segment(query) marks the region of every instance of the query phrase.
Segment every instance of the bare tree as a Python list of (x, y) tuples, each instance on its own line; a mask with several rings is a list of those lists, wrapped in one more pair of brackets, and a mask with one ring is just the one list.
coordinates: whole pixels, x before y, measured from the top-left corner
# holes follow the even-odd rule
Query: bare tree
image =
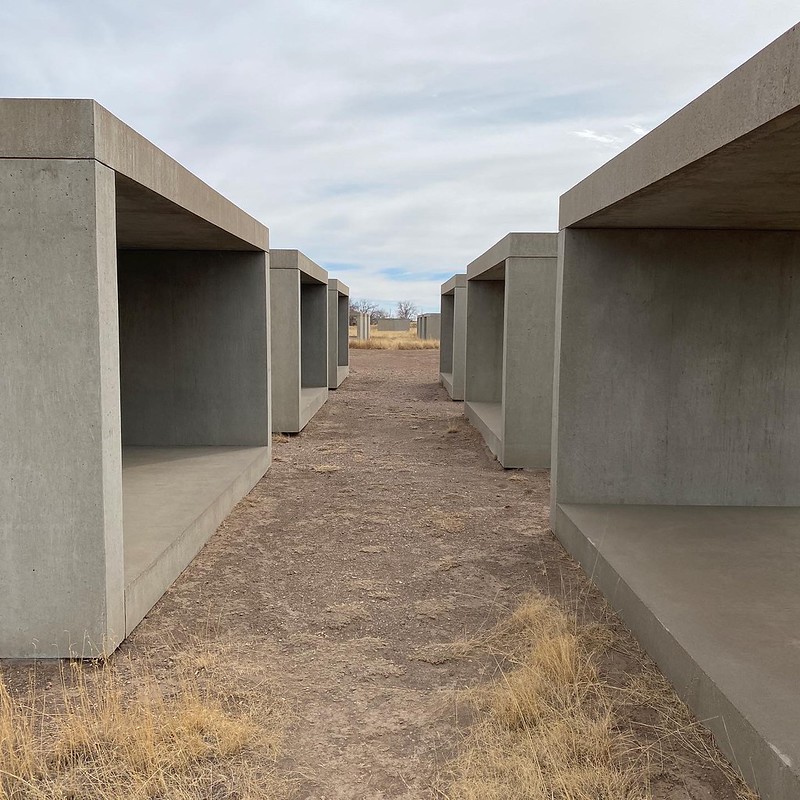
[(415, 304), (410, 301), (407, 300), (403, 301), (398, 301), (397, 306), (396, 315), (398, 318), (411, 320), (417, 316), (418, 310)]
[(369, 313), (371, 324), (376, 323), (378, 319), (388, 316), (387, 312), (383, 309), (379, 308), (377, 304), (366, 300), (351, 300), (349, 307), (350, 324), (355, 324), (355, 318), (357, 313)]

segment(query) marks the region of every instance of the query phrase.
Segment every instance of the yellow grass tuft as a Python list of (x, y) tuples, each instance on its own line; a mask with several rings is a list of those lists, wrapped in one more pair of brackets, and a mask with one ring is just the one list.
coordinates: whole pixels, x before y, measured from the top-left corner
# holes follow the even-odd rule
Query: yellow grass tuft
[(187, 673), (166, 693), (151, 674), (124, 677), (111, 663), (87, 668), (73, 663), (64, 675), (59, 692), (45, 696), (33, 685), (19, 697), (12, 696), (0, 678), (0, 800), (112, 800), (169, 798), (175, 800), (283, 797), (283, 786), (274, 768), (280, 741), (280, 725), (274, 709), (255, 709), (226, 697), (218, 687), (202, 687)]
[[(728, 778), (737, 798), (755, 800), (752, 794), (652, 664), (622, 686), (615, 686), (600, 674), (600, 661), (610, 647), (620, 648), (612, 627), (595, 623), (578, 623), (576, 614), (567, 614), (553, 600), (537, 594), (531, 596), (509, 617), (479, 639), (452, 646), (453, 657), (488, 649), (503, 666), (497, 681), (464, 694), (477, 715), (460, 753), (451, 764), (447, 788), (440, 795), (456, 800), (651, 800), (651, 779), (682, 751), (690, 751)], [(656, 721), (635, 731), (635, 721), (644, 714)]]

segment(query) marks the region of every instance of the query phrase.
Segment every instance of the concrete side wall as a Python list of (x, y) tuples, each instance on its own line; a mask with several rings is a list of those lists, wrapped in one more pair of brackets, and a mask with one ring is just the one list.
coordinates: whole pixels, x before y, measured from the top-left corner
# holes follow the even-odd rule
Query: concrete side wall
[(124, 636), (122, 512), (114, 172), (94, 161), (2, 159), (0, 195), (0, 476), (0, 657), (64, 656), (110, 652)]
[(439, 340), (441, 337), (441, 316), (438, 312), (434, 314), (427, 314), (422, 316), (422, 334), (420, 338), (427, 339), (434, 339)]
[(270, 269), (270, 320), (272, 367), (272, 429), (277, 432), (299, 430), (300, 397), (301, 380), (300, 375), (301, 360), (300, 343), (300, 271), (287, 269)]
[(453, 366), (452, 371), (453, 379), (452, 400), (462, 400), (464, 395), (466, 345), (467, 303), (467, 288), (458, 286), (454, 291), (453, 351)]
[(301, 387), (328, 387), (328, 285), (302, 283), (300, 289), (301, 351)]
[(338, 362), (338, 367), (349, 366), (349, 297), (340, 295), (337, 302), (338, 310), (338, 319), (337, 330), (338, 344), (337, 348)]
[(547, 469), (550, 465), (551, 455), (555, 309), (557, 267), (555, 258), (509, 258), (506, 262), (505, 316), (505, 340), (503, 352), (503, 466), (520, 466)]
[(377, 321), (377, 330), (383, 332), (406, 332), (410, 330), (410, 321), (406, 319), (384, 318)]
[(560, 268), (560, 339), (558, 347), (557, 462), (553, 480), (555, 502), (738, 505), (800, 505), (800, 380), (800, 233), (759, 231), (597, 230), (564, 230)]
[(268, 266), (265, 252), (120, 251), (118, 255), (122, 413), (122, 436), (124, 445), (176, 446), (193, 445), (267, 445), (270, 439), (267, 380), (268, 365), (267, 316)]
[(501, 403), (502, 395), (503, 339), (504, 311), (504, 281), (485, 281), (477, 280), (468, 282), (465, 373), (465, 401)]
[(440, 313), (441, 317), (440, 356), (440, 373), (452, 373), (453, 367), (453, 348), (454, 326), (455, 300), (454, 294), (441, 295)]

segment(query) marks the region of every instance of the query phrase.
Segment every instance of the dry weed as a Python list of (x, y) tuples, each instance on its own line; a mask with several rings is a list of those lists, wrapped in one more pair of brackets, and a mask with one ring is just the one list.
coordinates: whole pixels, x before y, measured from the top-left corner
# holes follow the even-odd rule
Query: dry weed
[(235, 700), (224, 693), (216, 680), (202, 686), (191, 672), (182, 675), (173, 689), (166, 693), (151, 673), (126, 675), (111, 663), (86, 667), (73, 663), (66, 668), (59, 691), (46, 695), (33, 685), (20, 697), (12, 696), (0, 679), (0, 800), (112, 800), (163, 798), (182, 800), (283, 797), (286, 786), (277, 775), (274, 765), (281, 739), (281, 724), (275, 708), (253, 708), (240, 697)]
[(405, 332), (379, 332), (373, 331), (370, 338), (365, 340), (351, 339), (348, 344), (351, 349), (392, 350), (417, 350), (438, 349), (440, 344), (438, 340), (417, 338), (415, 330)]
[[(619, 648), (620, 643), (609, 625), (578, 622), (577, 614), (567, 613), (550, 598), (534, 594), (503, 621), (477, 639), (453, 644), (452, 656), (464, 656), (479, 650), (491, 652), (501, 667), (498, 680), (464, 694), (478, 717), (467, 734), (461, 754), (452, 762), (447, 787), (441, 796), (454, 800), (649, 800), (651, 781), (670, 764), (676, 765), (680, 753), (691, 752), (708, 766), (720, 770), (742, 800), (755, 799), (652, 663), (632, 674), (622, 687), (613, 685), (601, 674), (600, 663), (610, 647)], [(636, 719), (653, 719), (646, 730), (637, 727)]]

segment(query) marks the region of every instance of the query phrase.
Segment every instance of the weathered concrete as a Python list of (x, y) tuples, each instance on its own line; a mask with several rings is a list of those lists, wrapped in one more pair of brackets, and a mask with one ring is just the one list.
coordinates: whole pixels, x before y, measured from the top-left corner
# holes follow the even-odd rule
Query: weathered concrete
[(328, 273), (297, 250), (274, 250), (270, 254), (272, 355), (272, 431), (295, 433), (300, 431), (328, 399)]
[(457, 274), (441, 286), (441, 318), (440, 359), (440, 382), (453, 400), (463, 400), (466, 350), (466, 303), (467, 297), (466, 274)]
[(329, 278), (328, 285), (328, 389), (336, 389), (343, 382), (349, 373), (349, 288), (339, 280)]
[(554, 530), (623, 613), (634, 631), (764, 800), (786, 800), (800, 796), (800, 744), (797, 737), (797, 614), (782, 612), (797, 605), (795, 576), (800, 573), (796, 536), (800, 502), (800, 364), (800, 199), (800, 30), (794, 29), (562, 197), (559, 272), (552, 493)]
[[(198, 444), (241, 444), (265, 448), (259, 469), (270, 463), (266, 253), (268, 231), (92, 101), (0, 100), (0, 310), (0, 359), (5, 377), (0, 383), (0, 571), (0, 657), (94, 656), (114, 649), (148, 608), (126, 615), (125, 594), (129, 582), (124, 546), (122, 443), (129, 434), (155, 445), (182, 444), (193, 436)], [(187, 248), (212, 251), (198, 256), (198, 295), (205, 298), (194, 316), (177, 288), (191, 260), (159, 280), (157, 265), (181, 261), (168, 250)], [(117, 274), (118, 248), (123, 265), (130, 249), (151, 249), (137, 261), (146, 274), (131, 281)], [(182, 567), (163, 565), (147, 596), (155, 600)], [(234, 404), (228, 387), (213, 388), (223, 381), (240, 381), (245, 393)], [(201, 544), (217, 525), (207, 520), (195, 527), (194, 540)], [(237, 432), (221, 418), (226, 414), (242, 416)], [(209, 374), (235, 352), (237, 356), (217, 376)], [(149, 323), (162, 335), (158, 348), (146, 328)], [(200, 389), (190, 400), (187, 395), (192, 377)], [(136, 512), (136, 501), (125, 499), (125, 511)], [(212, 293), (220, 314), (208, 313)], [(157, 363), (145, 365), (130, 359), (151, 358)], [(164, 417), (176, 423), (168, 432)]]
[(382, 318), (377, 321), (377, 330), (381, 332), (406, 332), (410, 330), (410, 320), (397, 318)]
[(359, 340), (366, 340), (370, 338), (371, 332), (371, 323), (370, 314), (367, 312), (358, 312), (356, 319), (356, 338)]
[(464, 395), (466, 416), (481, 432), (489, 448), (504, 467), (546, 468), (550, 466), (552, 415), (552, 386), (554, 342), (557, 234), (547, 233), (511, 233), (468, 266)]

